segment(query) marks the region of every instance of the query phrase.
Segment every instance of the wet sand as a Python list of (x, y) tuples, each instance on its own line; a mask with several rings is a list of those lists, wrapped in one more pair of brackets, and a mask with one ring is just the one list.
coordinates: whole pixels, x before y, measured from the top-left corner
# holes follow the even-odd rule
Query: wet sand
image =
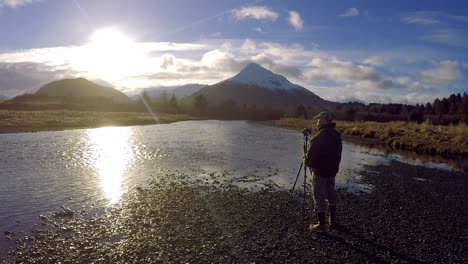
[[(170, 181), (150, 183), (127, 195), (122, 205), (104, 214), (92, 215), (96, 212), (79, 212), (66, 209), (51, 216), (42, 216), (43, 231), (35, 231), (19, 241), (19, 246), (7, 262), (48, 263), (182, 263), (370, 263), (467, 263), (468, 239), (467, 194), (468, 176), (461, 172), (451, 172), (395, 162), (389, 165), (368, 167), (361, 173), (365, 182), (374, 186), (373, 192), (369, 194), (354, 194), (339, 189), (339, 219), (343, 226), (326, 234), (312, 234), (306, 229), (309, 223), (316, 221), (311, 204), (302, 205), (302, 191), (297, 192), (293, 195), (288, 191), (272, 185), (259, 192), (251, 192), (226, 183), (219, 183), (215, 174), (211, 180), (194, 182), (184, 176), (166, 176)], [(12, 240), (21, 235), (7, 234)]]

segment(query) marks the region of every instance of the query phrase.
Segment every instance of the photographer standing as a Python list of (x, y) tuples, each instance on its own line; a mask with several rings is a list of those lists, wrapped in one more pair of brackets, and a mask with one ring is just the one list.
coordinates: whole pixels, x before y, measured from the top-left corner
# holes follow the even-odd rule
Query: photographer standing
[(315, 117), (319, 131), (310, 141), (309, 147), (307, 151), (305, 160), (306, 164), (310, 169), (312, 173), (312, 194), (316, 211), (318, 218), (318, 223), (310, 225), (309, 230), (316, 232), (326, 232), (326, 218), (325, 214), (326, 206), (326, 200), (328, 200), (329, 210), (329, 224), (332, 229), (337, 226), (336, 214), (337, 208), (337, 198), (335, 188), (335, 177), (339, 169), (339, 164), (341, 160), (342, 144), (340, 132), (335, 129), (336, 124), (332, 122), (334, 118), (330, 112), (321, 112)]

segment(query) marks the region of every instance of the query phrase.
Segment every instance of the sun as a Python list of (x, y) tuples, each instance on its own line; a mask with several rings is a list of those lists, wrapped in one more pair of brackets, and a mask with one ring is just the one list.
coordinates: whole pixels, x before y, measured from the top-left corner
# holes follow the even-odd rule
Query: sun
[(144, 55), (139, 47), (138, 43), (127, 36), (116, 28), (103, 28), (97, 30), (91, 35), (89, 43), (85, 45), (76, 59), (79, 69), (84, 71), (98, 78), (109, 81), (114, 82), (136, 73), (141, 67), (141, 63), (144, 57)]

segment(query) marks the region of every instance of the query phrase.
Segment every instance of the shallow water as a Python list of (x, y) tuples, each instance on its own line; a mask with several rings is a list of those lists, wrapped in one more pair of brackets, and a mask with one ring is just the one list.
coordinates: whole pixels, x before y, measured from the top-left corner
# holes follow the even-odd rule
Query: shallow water
[[(239, 185), (255, 189), (270, 180), (286, 188), (291, 188), (297, 174), (302, 157), (303, 137), (299, 131), (273, 127), (242, 121), (187, 121), (168, 124), (127, 127), (116, 127), (50, 132), (5, 134), (0, 135), (0, 232), (22, 230), (36, 222), (37, 216), (58, 210), (61, 205), (67, 205), (74, 208), (113, 205), (127, 191), (155, 176), (170, 173), (185, 173), (197, 178), (208, 178), (213, 173), (223, 174), (220, 180), (232, 180)], [(440, 167), (444, 169), (453, 169), (449, 164), (439, 163), (425, 163), (417, 159), (410, 159), (394, 153), (344, 142), (342, 160), (337, 178), (337, 186), (354, 191), (370, 192), (372, 187), (359, 182), (359, 171), (363, 165), (385, 164), (393, 159), (414, 164)], [(302, 177), (299, 177), (297, 188), (302, 188)], [(0, 249), (5, 247), (5, 242), (0, 242)]]

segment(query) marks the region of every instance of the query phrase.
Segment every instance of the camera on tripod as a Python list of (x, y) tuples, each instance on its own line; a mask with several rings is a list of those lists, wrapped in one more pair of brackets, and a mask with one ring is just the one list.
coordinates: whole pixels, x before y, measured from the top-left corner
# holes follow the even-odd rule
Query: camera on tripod
[(305, 136), (303, 137), (308, 137), (310, 136), (312, 132), (311, 129), (307, 128), (303, 128), (301, 131), (301, 133)]

